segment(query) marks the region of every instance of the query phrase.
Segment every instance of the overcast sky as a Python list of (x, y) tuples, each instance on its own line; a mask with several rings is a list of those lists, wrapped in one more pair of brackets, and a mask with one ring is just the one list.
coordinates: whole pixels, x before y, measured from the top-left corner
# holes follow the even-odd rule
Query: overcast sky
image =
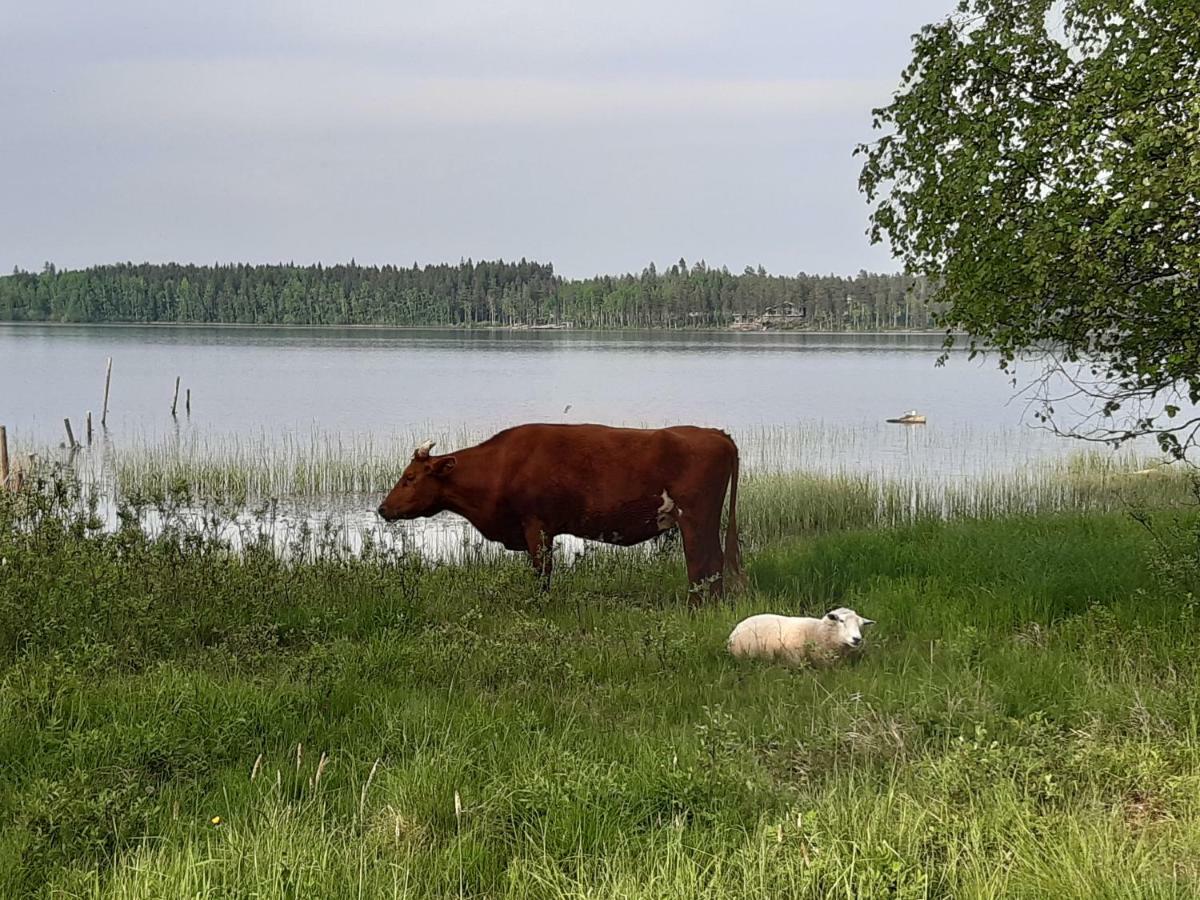
[(538, 258), (570, 276), (641, 269), (648, 261), (702, 260), (734, 269), (760, 263), (776, 273), (895, 269), (887, 248), (871, 247), (864, 234), (867, 209), (856, 188), (855, 142), (870, 137), (870, 107), (887, 101), (908, 58), (911, 33), (948, 12), (954, 0), (518, 0), (361, 0), (209, 0), (190, 4), (148, 0), (0, 0), (0, 269), (133, 261), (455, 262), (461, 258)]

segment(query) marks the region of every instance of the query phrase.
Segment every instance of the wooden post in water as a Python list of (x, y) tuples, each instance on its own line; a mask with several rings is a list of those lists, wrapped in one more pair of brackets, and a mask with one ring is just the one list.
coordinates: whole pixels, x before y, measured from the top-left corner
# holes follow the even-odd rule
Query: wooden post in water
[(177, 404), (180, 382), (180, 376), (177, 376), (175, 382), (174, 395), (171, 407), (171, 414), (173, 418), (176, 417)]
[(187, 388), (185, 395), (185, 408), (187, 417), (190, 418), (190, 388)]
[(68, 449), (73, 450), (79, 446), (74, 437), (69, 418), (64, 418), (64, 424), (68, 440), (67, 445)]
[(107, 364), (101, 422), (102, 428), (106, 428), (106, 421), (110, 388), (112, 367), (112, 357), (107, 358)]
[(93, 439), (93, 433), (92, 414), (90, 410), (86, 413), (86, 438), (88, 446), (91, 446)]
[(5, 426), (0, 425), (0, 489), (8, 487), (9, 471), (9, 461), (6, 430)]

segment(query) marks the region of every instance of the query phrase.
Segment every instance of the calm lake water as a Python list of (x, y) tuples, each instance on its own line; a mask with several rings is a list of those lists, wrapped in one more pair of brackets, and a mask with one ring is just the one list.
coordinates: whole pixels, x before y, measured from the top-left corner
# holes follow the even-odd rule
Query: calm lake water
[[(1081, 446), (1033, 427), (1027, 403), (993, 362), (955, 353), (943, 368), (935, 366), (941, 343), (938, 335), (844, 335), (736, 333), (628, 333), (225, 327), (0, 325), (0, 423), (8, 427), (13, 453), (57, 447), (64, 438), (62, 419), (69, 415), (81, 440), (87, 410), (99, 425), (106, 357), (114, 359), (108, 430), (92, 449), (72, 458), (97, 473), (131, 450), (161, 459), (218, 457), (231, 449), (253, 459), (292, 459), (312, 448), (342, 457), (340, 447), (366, 448), (386, 463), (394, 453), (398, 475), (416, 442), (429, 436), (445, 451), (478, 440), (505, 426), (527, 421), (596, 422), (633, 425), (704, 424), (726, 428), (737, 438), (746, 470), (852, 471), (943, 484), (1018, 470), (1030, 463), (1078, 451)], [(335, 521), (347, 548), (356, 549), (367, 532), (378, 540), (447, 559), (478, 550), (484, 542), (466, 522), (450, 514), (383, 528), (374, 511), (379, 495), (347, 492), (287, 498), (269, 528), (282, 546), (305, 525)], [(170, 418), (175, 376), (191, 391), (192, 413)], [(929, 415), (927, 426), (905, 427), (883, 421), (913, 407)], [(563, 538), (559, 546), (576, 553), (583, 542)], [(117, 518), (110, 498), (102, 509), (112, 525)], [(256, 528), (254, 513), (245, 513), (244, 525)]]
[[(0, 325), (0, 422), (26, 444), (62, 441), (62, 418), (70, 416), (78, 435), (88, 409), (99, 422), (106, 357), (115, 361), (108, 427), (114, 445), (173, 437), (177, 432), (279, 436), (317, 431), (382, 436), (432, 429), (430, 436), (478, 433), (525, 421), (588, 421), (630, 425), (707, 424), (742, 433), (775, 426), (826, 427), (833, 438), (855, 432), (867, 438), (846, 441), (844, 462), (850, 466), (912, 455), (914, 444), (956, 469), (994, 466), (1064, 449), (1061, 443), (1031, 429), (1025, 403), (991, 360), (970, 361), (960, 352), (943, 368), (934, 367), (941, 343), (938, 335), (834, 335), (750, 333), (625, 333), (282, 328)], [(192, 412), (175, 423), (169, 412), (176, 374), (191, 391)], [(924, 430), (882, 425), (884, 419), (912, 407), (928, 414), (930, 423)]]

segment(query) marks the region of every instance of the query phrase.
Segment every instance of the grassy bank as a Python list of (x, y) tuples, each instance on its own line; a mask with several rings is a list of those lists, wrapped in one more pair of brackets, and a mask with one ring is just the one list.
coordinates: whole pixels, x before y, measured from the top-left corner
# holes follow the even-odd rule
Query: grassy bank
[[(107, 897), (629, 896), (634, 897), (1193, 897), (1200, 888), (1200, 627), (1193, 568), (1169, 564), (1189, 552), (1182, 511), (1157, 511), (1150, 519), (1169, 552), (1126, 513), (1048, 514), (865, 530), (852, 520), (821, 535), (764, 540), (750, 564), (756, 588), (733, 603), (691, 614), (684, 608), (681, 563), (672, 556), (591, 555), (563, 573), (550, 597), (539, 596), (521, 561), (441, 567), (379, 553), (286, 567), (264, 546), (234, 558), (213, 541), (174, 531), (152, 540), (132, 526), (104, 535), (50, 492), (40, 498), (0, 499), (0, 806), (0, 895)], [(844, 603), (880, 621), (859, 665), (799, 672), (732, 662), (721, 650), (731, 624), (752, 611), (816, 611)]]

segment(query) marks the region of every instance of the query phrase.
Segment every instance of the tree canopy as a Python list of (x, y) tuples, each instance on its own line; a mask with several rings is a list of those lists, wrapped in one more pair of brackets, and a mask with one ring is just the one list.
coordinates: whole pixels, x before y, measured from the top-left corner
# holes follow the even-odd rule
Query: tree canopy
[(330, 266), (121, 264), (63, 271), (48, 263), (40, 273), (17, 272), (0, 278), (0, 320), (75, 322), (149, 322), (438, 326), (571, 324), (585, 328), (673, 328), (729, 325), (737, 314), (753, 316), (787, 303), (806, 308), (808, 326), (825, 330), (923, 329), (931, 326), (924, 282), (894, 274), (880, 275), (861, 272), (852, 278), (818, 275), (777, 276), (749, 266), (741, 274), (681, 260), (660, 273), (652, 264), (640, 273), (572, 280), (556, 275), (552, 266), (535, 262), (464, 261), (456, 265), (365, 266), (354, 263)]
[[(1068, 396), (1086, 398), (1095, 415), (1074, 434), (1118, 443), (1141, 434), (1156, 434), (1162, 447), (1180, 456), (1195, 441), (1200, 417), (1182, 409), (1200, 402), (1200, 3), (1190, 0), (961, 0), (954, 14), (913, 36), (913, 57), (890, 104), (873, 112), (882, 137), (857, 149), (865, 158), (859, 183), (873, 205), (870, 234), (875, 241), (887, 238), (908, 269), (939, 284), (940, 324), (969, 333), (971, 350), (993, 349), (1010, 372), (1024, 355), (1036, 351), (1043, 362), (1042, 415), (1054, 423), (1055, 405)], [(1067, 394), (1054, 392), (1060, 376), (1067, 378)]]

